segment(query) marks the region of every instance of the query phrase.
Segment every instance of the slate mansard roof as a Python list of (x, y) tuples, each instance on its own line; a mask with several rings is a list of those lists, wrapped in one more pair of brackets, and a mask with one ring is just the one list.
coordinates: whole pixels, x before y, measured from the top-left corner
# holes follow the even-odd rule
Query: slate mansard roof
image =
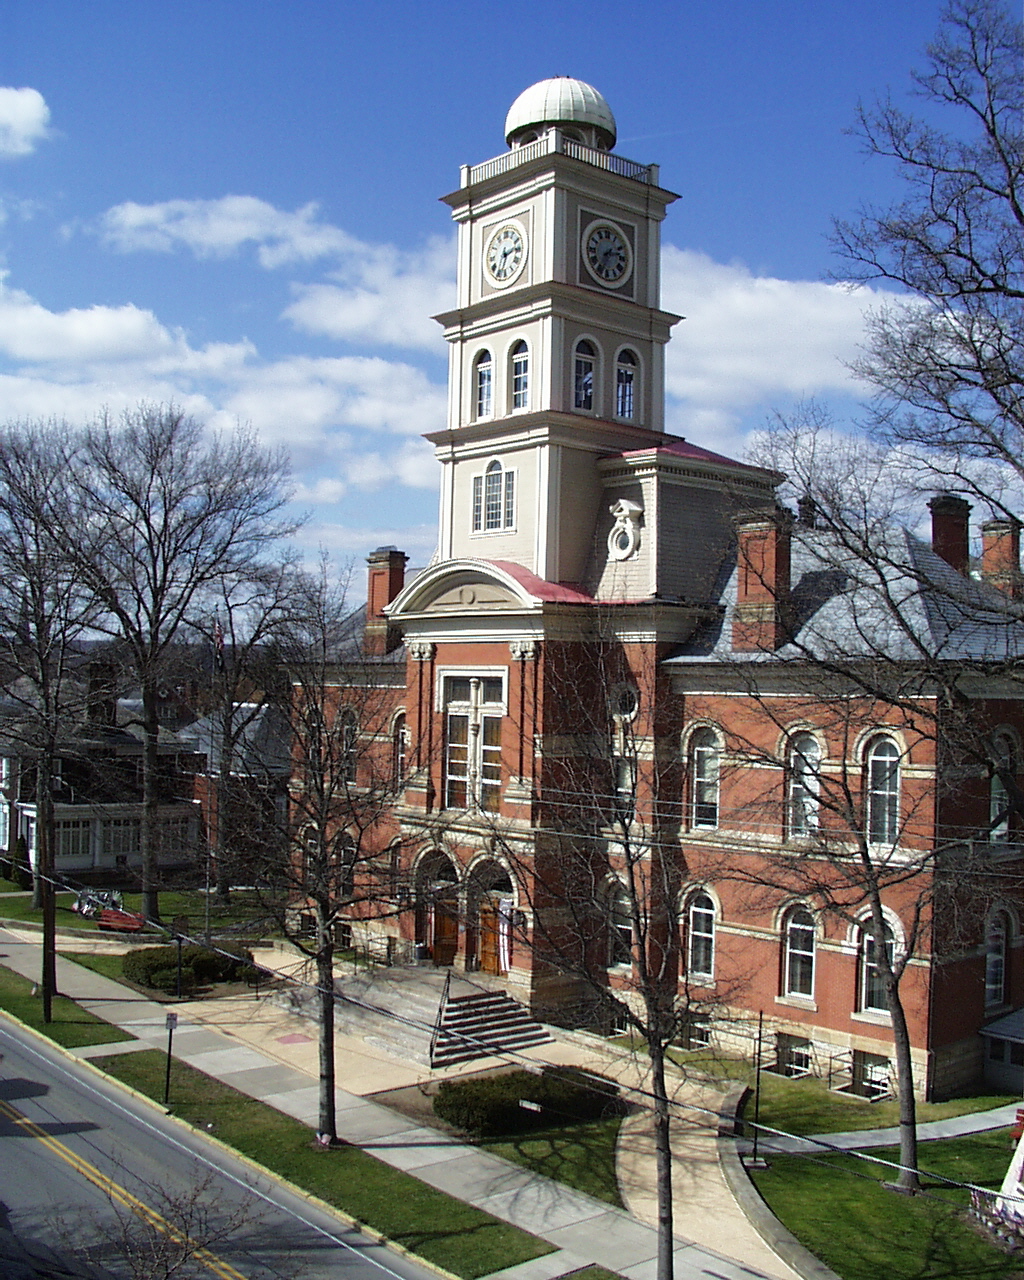
[(736, 652), (731, 641), (740, 572), (732, 557), (723, 565), (712, 596), (718, 614), (701, 626), (665, 663), (669, 668), (711, 661), (754, 661), (883, 657), (889, 661), (914, 663), (925, 658), (977, 666), (1004, 664), (1024, 659), (1024, 602), (1015, 605), (997, 588), (961, 575), (926, 544), (904, 529), (879, 536), (870, 561), (857, 558), (831, 531), (798, 527), (793, 536), (788, 621), (793, 639), (773, 652)]

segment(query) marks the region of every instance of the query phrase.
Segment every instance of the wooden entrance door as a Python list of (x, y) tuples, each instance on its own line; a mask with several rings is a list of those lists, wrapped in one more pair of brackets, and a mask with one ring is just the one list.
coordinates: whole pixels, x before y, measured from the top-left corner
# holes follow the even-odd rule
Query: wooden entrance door
[(437, 901), (434, 910), (432, 949), (432, 956), (435, 965), (443, 967), (453, 965), (458, 945), (458, 925), (455, 905)]
[(480, 904), (479, 917), (479, 964), (482, 972), (492, 975), (497, 975), (501, 972), (499, 954), (499, 915), (496, 903), (485, 898)]

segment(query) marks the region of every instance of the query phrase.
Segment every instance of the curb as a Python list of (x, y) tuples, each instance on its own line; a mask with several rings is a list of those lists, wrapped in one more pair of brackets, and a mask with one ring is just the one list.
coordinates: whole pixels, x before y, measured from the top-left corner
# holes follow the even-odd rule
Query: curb
[[(7, 1011), (0, 1009), (0, 1019), (8, 1021), (30, 1036), (106, 1082), (114, 1085), (159, 1114), (173, 1125), (221, 1150), (264, 1178), (283, 1187), (310, 1205), (336, 1218), (351, 1229), (358, 1231), (369, 1239), (433, 1271), (445, 1280), (465, 1280), (385, 1236), (332, 1205), (270, 1170), (223, 1141), (168, 1112), (150, 1097), (97, 1067), (89, 1060), (76, 1057), (70, 1050), (60, 1045)], [(117, 1045), (112, 1045), (112, 1056), (116, 1055)]]
[(803, 1245), (772, 1212), (751, 1181), (739, 1153), (737, 1141), (742, 1129), (742, 1112), (751, 1093), (749, 1086), (737, 1085), (725, 1097), (722, 1104), (717, 1143), (719, 1162), (727, 1184), (745, 1216), (772, 1251), (805, 1280), (842, 1280)]

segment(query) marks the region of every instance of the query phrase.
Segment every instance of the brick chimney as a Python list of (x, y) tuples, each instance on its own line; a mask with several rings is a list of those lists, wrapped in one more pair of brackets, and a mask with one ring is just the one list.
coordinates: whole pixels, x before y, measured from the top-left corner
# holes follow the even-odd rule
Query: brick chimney
[(967, 501), (952, 494), (942, 492), (928, 502), (932, 517), (932, 550), (955, 569), (966, 577), (969, 562), (968, 523), (971, 506)]
[(384, 608), (394, 600), (403, 588), (408, 556), (391, 546), (377, 548), (367, 559), (368, 569), (368, 591), (364, 637), (364, 651), (371, 656), (382, 656), (395, 650), (402, 642), (400, 630), (389, 623), (383, 612)]
[(1023, 595), (1020, 565), (1020, 543), (1021, 523), (1014, 518), (1000, 517), (985, 522), (981, 527), (983, 548), (982, 555), (982, 578), (1015, 600)]
[(783, 508), (773, 510), (748, 512), (738, 517), (736, 522), (738, 541), (737, 561), (738, 569), (737, 597), (732, 630), (733, 649), (741, 652), (774, 651), (784, 644), (787, 637), (786, 622), (789, 601), (791, 558), (791, 514)]

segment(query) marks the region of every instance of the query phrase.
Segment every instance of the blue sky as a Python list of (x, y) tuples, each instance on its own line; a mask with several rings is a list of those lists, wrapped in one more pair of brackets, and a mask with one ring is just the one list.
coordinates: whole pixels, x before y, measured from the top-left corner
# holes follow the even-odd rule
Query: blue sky
[(845, 134), (859, 100), (905, 93), (942, 12), (938, 0), (714, 0), (667, 3), (385, 3), (152, 0), (4, 0), (0, 16), (0, 418), (89, 418), (100, 408), (174, 398), (217, 427), (250, 421), (264, 440), (290, 449), (301, 502), (312, 515), (303, 539), (348, 557), (394, 542), (422, 562), (434, 545), (436, 469), (420, 433), (443, 426), (445, 359), (439, 328), (427, 318), (451, 304), (454, 274), (453, 229), (438, 196), (458, 185), (458, 166), (500, 153), (505, 112), (522, 88), (549, 75), (572, 74), (597, 86), (617, 116), (620, 154), (662, 166), (662, 184), (681, 195), (665, 222), (664, 305), (685, 315), (669, 350), (668, 425), (691, 440), (737, 455), (768, 412), (814, 394), (855, 416), (858, 389), (843, 364), (856, 353), (865, 311), (885, 295), (831, 283), (830, 219), (896, 194), (892, 173)]

